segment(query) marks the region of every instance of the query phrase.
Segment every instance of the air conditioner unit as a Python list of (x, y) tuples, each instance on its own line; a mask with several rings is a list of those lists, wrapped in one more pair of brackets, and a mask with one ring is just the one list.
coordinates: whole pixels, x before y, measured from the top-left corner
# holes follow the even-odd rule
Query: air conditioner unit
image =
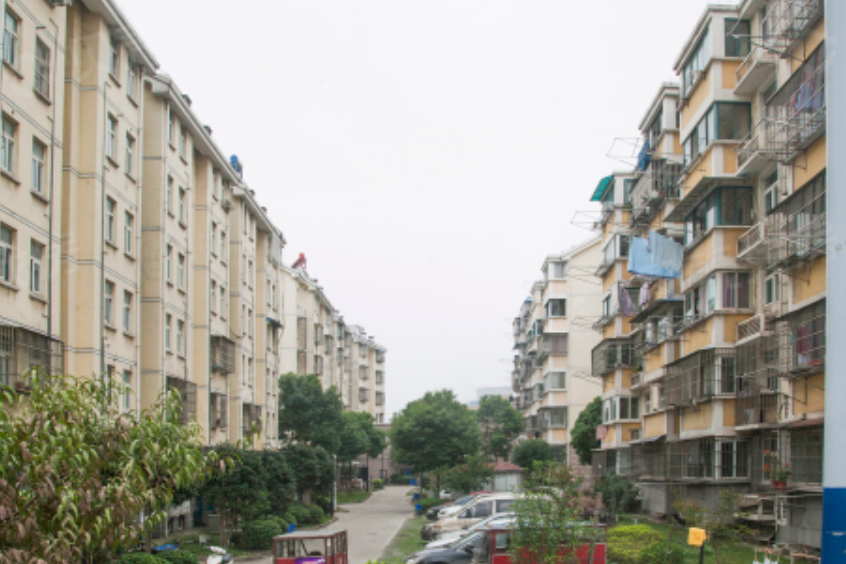
[(224, 210), (225, 211), (230, 211), (232, 207), (232, 201), (228, 199), (224, 199), (221, 204), (221, 206)]

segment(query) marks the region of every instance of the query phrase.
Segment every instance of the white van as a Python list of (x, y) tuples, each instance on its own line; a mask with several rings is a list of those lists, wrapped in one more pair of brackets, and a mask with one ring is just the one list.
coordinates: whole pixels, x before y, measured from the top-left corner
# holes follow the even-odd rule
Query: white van
[(442, 518), (432, 525), (432, 529), (434, 534), (458, 530), (469, 527), (482, 520), (493, 515), (503, 514), (511, 512), (511, 508), (514, 501), (518, 496), (513, 493), (497, 493), (481, 497), (464, 506), (458, 514)]

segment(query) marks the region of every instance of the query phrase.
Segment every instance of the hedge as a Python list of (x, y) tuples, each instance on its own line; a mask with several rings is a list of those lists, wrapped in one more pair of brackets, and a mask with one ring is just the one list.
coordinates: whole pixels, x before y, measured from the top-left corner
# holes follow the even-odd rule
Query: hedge
[[(133, 553), (126, 554), (120, 557), (116, 564), (167, 564), (167, 561), (155, 555), (148, 554), (143, 552), (139, 552)], [(196, 563), (196, 556), (194, 559), (194, 563)]]
[(197, 564), (197, 556), (189, 551), (183, 550), (175, 550), (162, 552), (156, 555), (156, 557), (170, 564)]
[(267, 550), (272, 548), (272, 541), (275, 536), (282, 534), (282, 530), (276, 519), (264, 519), (262, 520), (250, 521), (243, 524), (235, 539), (234, 539), (238, 547), (250, 550)]
[(662, 534), (646, 525), (629, 525), (616, 527), (608, 531), (607, 542), (609, 555), (608, 560), (617, 564), (640, 564), (642, 552), (652, 545), (663, 540)]
[(378, 491), (384, 489), (385, 485), (383, 480), (381, 479), (375, 479), (371, 482), (374, 491)]

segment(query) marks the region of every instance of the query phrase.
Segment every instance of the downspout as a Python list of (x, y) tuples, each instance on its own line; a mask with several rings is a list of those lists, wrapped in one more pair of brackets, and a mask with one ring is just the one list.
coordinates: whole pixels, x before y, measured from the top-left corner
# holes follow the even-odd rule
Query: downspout
[(108, 111), (106, 90), (109, 86), (108, 81), (104, 81), (103, 86), (103, 101), (104, 105), (103, 112), (103, 146), (101, 156), (101, 231), (100, 254), (100, 324), (100, 373), (101, 381), (105, 374), (105, 335), (104, 331), (105, 317), (104, 303), (105, 295), (105, 216), (106, 194), (106, 146)]
[[(170, 141), (168, 135), (170, 124), (170, 102), (166, 101), (166, 122), (163, 131), (163, 153), (162, 164), (164, 175), (164, 192), (165, 201), (163, 221), (163, 239), (162, 256), (166, 267), (168, 259), (168, 225), (172, 194), (168, 194), (168, 180), (169, 172), (168, 168), (169, 146)], [(167, 286), (170, 279), (166, 276), (162, 276), (161, 289), (161, 297), (162, 303), (161, 307), (162, 315), (161, 322), (165, 329), (162, 333), (160, 338), (162, 346), (161, 361), (161, 384), (160, 393), (167, 393), (167, 348), (169, 344), (166, 338), (169, 328), (166, 324), (167, 316)], [(170, 262), (170, 276), (173, 275), (174, 264)]]
[(145, 83), (147, 79), (145, 66), (141, 64), (140, 77), (140, 93), (138, 93), (140, 108), (140, 122), (138, 130), (139, 149), (138, 160), (137, 202), (138, 208), (136, 216), (136, 266), (138, 286), (136, 293), (136, 351), (137, 371), (135, 387), (136, 397), (136, 414), (141, 412), (141, 362), (142, 340), (141, 319), (142, 255), (141, 257), (142, 243), (143, 223), (142, 219), (143, 207), (142, 199), (143, 195), (143, 157), (145, 106)]

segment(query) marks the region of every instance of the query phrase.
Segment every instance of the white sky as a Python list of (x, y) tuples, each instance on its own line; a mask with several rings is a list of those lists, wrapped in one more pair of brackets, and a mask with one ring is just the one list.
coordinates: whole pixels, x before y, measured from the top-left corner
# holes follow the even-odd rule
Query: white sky
[(220, 0), (118, 0), (131, 22), (207, 124), (224, 151), (243, 159), (246, 179), (287, 237), (286, 262), (305, 252), (310, 270), (349, 323), (360, 324), (388, 349), (386, 375), (388, 417), (428, 390), (449, 387), (464, 400), (476, 399), (476, 388), (510, 384), (512, 350), (511, 323), (548, 253), (559, 252), (591, 235), (570, 223), (576, 211), (594, 209), (588, 200), (600, 177), (625, 166), (606, 157), (615, 137), (635, 137), (641, 119), (662, 81), (674, 78), (672, 65), (705, 7), (705, 0), (301, 0), (224, 2)]

